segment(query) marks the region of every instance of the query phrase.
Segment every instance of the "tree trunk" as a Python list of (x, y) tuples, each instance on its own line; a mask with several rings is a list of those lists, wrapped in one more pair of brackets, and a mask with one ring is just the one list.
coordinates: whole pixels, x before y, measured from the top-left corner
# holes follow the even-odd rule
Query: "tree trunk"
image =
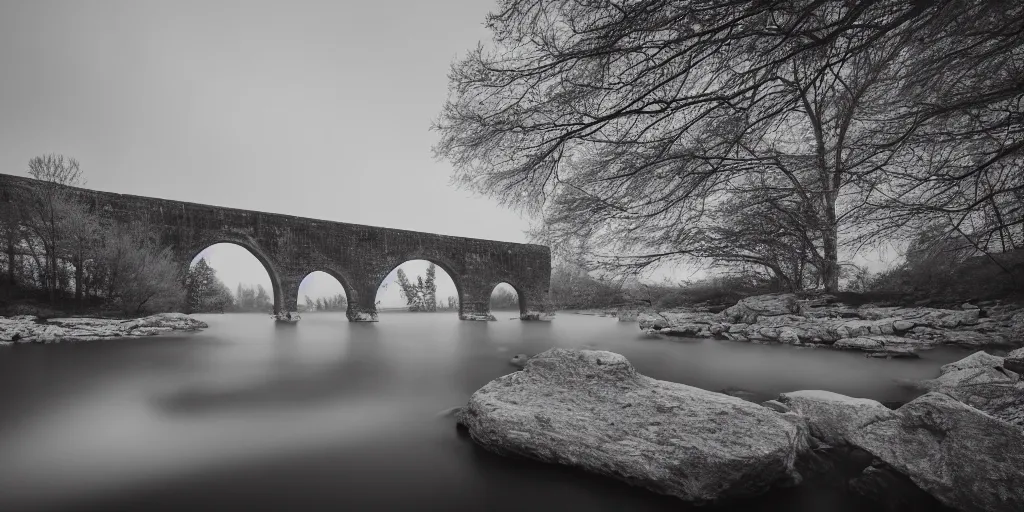
[(8, 298), (13, 298), (16, 284), (15, 277), (15, 248), (13, 236), (8, 235), (7, 246), (6, 248), (8, 260), (7, 279), (9, 288), (8, 291)]
[(75, 307), (76, 311), (80, 310), (82, 305), (82, 283), (84, 275), (83, 263), (79, 257), (75, 263)]
[(834, 222), (831, 222), (829, 226), (823, 231), (823, 247), (824, 259), (822, 271), (822, 280), (826, 292), (835, 293), (839, 291), (839, 277), (838, 250), (838, 237), (837, 228)]
[(48, 274), (47, 278), (48, 284), (48, 290), (49, 300), (51, 307), (56, 307), (57, 283), (57, 264), (55, 256), (54, 258), (52, 251), (47, 256), (47, 264)]

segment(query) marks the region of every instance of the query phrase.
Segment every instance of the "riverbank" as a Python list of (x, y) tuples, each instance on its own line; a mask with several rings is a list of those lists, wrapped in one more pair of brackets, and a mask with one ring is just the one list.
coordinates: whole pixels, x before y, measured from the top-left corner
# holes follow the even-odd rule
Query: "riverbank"
[(963, 304), (959, 309), (865, 304), (856, 306), (842, 303), (831, 296), (801, 299), (792, 294), (773, 294), (745, 298), (719, 313), (698, 308), (663, 311), (624, 310), (619, 312), (620, 319), (629, 320), (636, 316), (641, 329), (653, 334), (697, 338), (705, 337), (759, 343), (776, 343), (861, 351), (872, 357), (916, 357), (919, 351), (941, 345), (1008, 350), (1024, 346), (1024, 307), (1016, 303)]
[(791, 391), (762, 404), (642, 375), (622, 356), (613, 352), (554, 348), (528, 359), (523, 369), (494, 380), (477, 391), (455, 418), (476, 443), (497, 454), (518, 456), (582, 469), (695, 503), (714, 503), (755, 496), (779, 487), (823, 485), (823, 480), (837, 481), (850, 492), (875, 502), (884, 510), (935, 510), (942, 506), (965, 511), (1020, 511), (1024, 504), (1024, 428), (1024, 379), (1012, 370), (1024, 357), (1024, 349), (1003, 358), (980, 352), (941, 367), (939, 378), (918, 383), (929, 392), (893, 410), (874, 400), (817, 390)]
[(155, 315), (133, 319), (79, 318), (52, 318), (44, 320), (31, 315), (25, 315), (10, 317), (0, 317), (0, 346), (10, 346), (16, 343), (53, 343), (97, 340), (102, 339), (149, 336), (174, 331), (193, 331), (209, 327), (206, 323), (181, 313), (161, 313)]

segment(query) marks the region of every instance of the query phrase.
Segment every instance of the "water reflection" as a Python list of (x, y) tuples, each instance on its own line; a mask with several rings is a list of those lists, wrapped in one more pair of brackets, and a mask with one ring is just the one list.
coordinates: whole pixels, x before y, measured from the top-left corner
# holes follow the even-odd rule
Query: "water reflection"
[[(645, 336), (632, 324), (562, 313), (552, 322), (462, 322), (447, 314), (384, 314), (378, 324), (348, 323), (343, 314), (307, 314), (298, 325), (277, 328), (263, 315), (209, 315), (209, 330), (182, 336), (24, 347), (0, 352), (0, 422), (0, 510), (156, 510), (207, 509), (224, 503), (231, 508), (292, 509), (299, 494), (303, 509), (521, 509), (526, 498), (534, 509), (678, 510), (681, 504), (617, 483), (562, 468), (499, 458), (460, 438), (450, 418), (437, 418), (437, 411), (465, 403), (471, 393), (494, 378), (514, 370), (507, 360), (517, 353), (535, 354), (554, 346), (599, 348), (623, 353), (646, 375), (714, 390), (738, 388), (761, 400), (795, 389), (823, 389), (882, 400), (907, 400), (910, 392), (893, 384), (893, 378), (931, 378), (941, 364), (963, 357), (964, 351), (942, 349), (926, 352), (921, 360), (878, 360), (851, 353), (703, 340), (669, 339)], [(861, 510), (862, 505), (834, 489), (804, 488), (779, 492), (739, 507), (754, 510)]]

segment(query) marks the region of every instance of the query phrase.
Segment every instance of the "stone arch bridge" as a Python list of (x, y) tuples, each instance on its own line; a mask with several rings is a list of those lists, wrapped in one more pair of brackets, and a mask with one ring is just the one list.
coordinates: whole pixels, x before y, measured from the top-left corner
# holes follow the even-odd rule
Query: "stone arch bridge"
[[(305, 276), (314, 271), (322, 271), (334, 277), (342, 284), (348, 299), (347, 315), (350, 321), (377, 321), (376, 293), (384, 278), (401, 263), (415, 259), (427, 260), (442, 268), (455, 282), (460, 302), (459, 318), (466, 320), (488, 319), (490, 293), (500, 282), (508, 283), (518, 292), (521, 319), (543, 318), (549, 312), (550, 250), (545, 246), (492, 241), (328, 221), (170, 200), (73, 188), (73, 194), (100, 215), (124, 223), (141, 223), (147, 226), (164, 246), (170, 247), (185, 269), (202, 250), (216, 243), (232, 243), (246, 248), (263, 264), (272, 281), (275, 313), (296, 312), (299, 286)], [(32, 179), (0, 174), (0, 200), (10, 200), (13, 190), (34, 188), (40, 183)]]

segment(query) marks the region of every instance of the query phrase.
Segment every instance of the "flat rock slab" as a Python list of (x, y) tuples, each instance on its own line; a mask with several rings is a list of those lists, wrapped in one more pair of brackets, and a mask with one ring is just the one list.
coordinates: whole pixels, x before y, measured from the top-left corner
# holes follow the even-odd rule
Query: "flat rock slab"
[(208, 327), (206, 323), (181, 313), (161, 313), (156, 315), (135, 319), (65, 318), (51, 319), (45, 322), (40, 322), (34, 317), (26, 316), (7, 318), (0, 318), (0, 343), (52, 343), (66, 341), (87, 341), (107, 338), (148, 336), (171, 331), (193, 331)]
[(797, 457), (808, 449), (806, 433), (771, 409), (733, 397), (640, 375), (622, 355), (604, 351), (553, 349), (531, 357), (523, 370), (495, 379), (472, 395), (467, 407), (458, 413), (456, 420), (467, 428), (473, 440), (492, 452), (571, 466), (698, 503), (758, 495), (777, 485), (792, 485), (801, 479), (794, 467)]

